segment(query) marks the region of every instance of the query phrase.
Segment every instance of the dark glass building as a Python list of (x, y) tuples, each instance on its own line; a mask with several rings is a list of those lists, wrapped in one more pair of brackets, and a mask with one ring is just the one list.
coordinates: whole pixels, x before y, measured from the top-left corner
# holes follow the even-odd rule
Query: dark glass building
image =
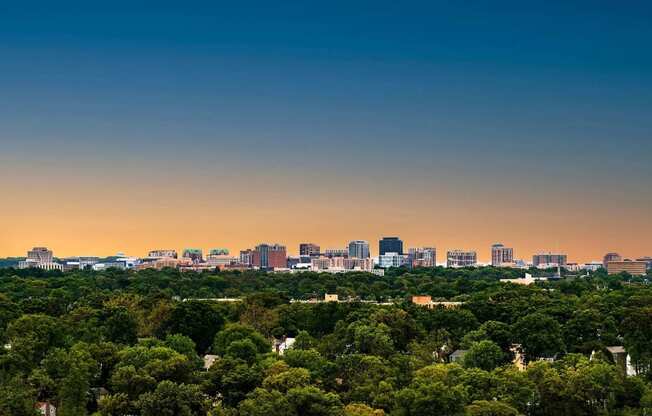
[(397, 253), (401, 255), (403, 254), (403, 242), (397, 237), (383, 237), (379, 242), (379, 255), (383, 255), (387, 253)]

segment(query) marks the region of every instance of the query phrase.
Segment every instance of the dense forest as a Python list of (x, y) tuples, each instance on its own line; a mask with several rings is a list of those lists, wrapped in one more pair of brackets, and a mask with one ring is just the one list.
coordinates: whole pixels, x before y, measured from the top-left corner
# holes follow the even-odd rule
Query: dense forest
[[(652, 291), (647, 283), (652, 276), (606, 275), (603, 269), (588, 276), (572, 276), (528, 286), (499, 282), (500, 278), (523, 276), (522, 270), (488, 268), (391, 270), (383, 277), (365, 273), (346, 274), (235, 272), (179, 272), (175, 270), (46, 272), (41, 270), (0, 269), (0, 390), (0, 415), (38, 415), (37, 403), (56, 407), (58, 416), (95, 415), (214, 415), (248, 416), (333, 415), (349, 416), (384, 415), (652, 415)], [(462, 302), (455, 307), (426, 307), (410, 303), (412, 295), (431, 295), (432, 299)], [(615, 346), (624, 348), (637, 375), (627, 374), (627, 367), (612, 354)], [(313, 302), (328, 293), (338, 295), (341, 302)]]

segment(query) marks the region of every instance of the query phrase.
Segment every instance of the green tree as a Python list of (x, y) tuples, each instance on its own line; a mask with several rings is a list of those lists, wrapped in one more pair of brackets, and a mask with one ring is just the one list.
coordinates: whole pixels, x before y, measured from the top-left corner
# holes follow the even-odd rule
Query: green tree
[(515, 324), (513, 329), (517, 340), (519, 341), (525, 351), (527, 360), (530, 361), (544, 357), (553, 357), (560, 353), (564, 352), (564, 344), (560, 326), (556, 320), (546, 315), (539, 313), (533, 313), (520, 318)]
[(15, 354), (23, 360), (29, 366), (35, 366), (42, 360), (50, 349), (65, 346), (65, 332), (57, 319), (49, 316), (36, 314), (37, 315), (24, 315), (12, 322), (8, 327), (6, 336), (11, 347), (11, 353)]
[(504, 360), (504, 353), (498, 345), (492, 341), (484, 340), (473, 344), (464, 356), (463, 361), (465, 367), (474, 367), (482, 369), (486, 371), (490, 371), (499, 366)]
[(240, 416), (292, 416), (297, 415), (287, 399), (285, 394), (275, 390), (269, 390), (258, 388), (255, 391), (248, 395), (246, 399), (241, 402), (238, 407), (238, 412)]
[(146, 393), (140, 396), (137, 405), (142, 416), (205, 416), (208, 409), (208, 404), (205, 400), (198, 386), (192, 385), (179, 384), (166, 380), (158, 384), (155, 391)]
[(291, 388), (286, 395), (289, 402), (294, 410), (295, 414), (303, 416), (341, 416), (343, 411), (342, 404), (337, 394), (333, 393), (327, 393), (313, 386)]
[(232, 343), (238, 341), (249, 340), (257, 353), (263, 354), (271, 351), (271, 346), (268, 340), (267, 340), (252, 327), (240, 324), (227, 324), (223, 330), (217, 333), (214, 339), (212, 350), (219, 355), (225, 355), (227, 350)]
[(163, 337), (168, 334), (180, 334), (190, 337), (195, 343), (200, 354), (205, 352), (210, 346), (216, 334), (221, 328), (224, 322), (222, 315), (215, 309), (211, 303), (199, 301), (189, 301), (177, 304), (167, 319), (162, 323), (157, 332), (159, 337)]
[(466, 415), (471, 416), (519, 416), (520, 414), (518, 410), (504, 403), (497, 401), (476, 401), (466, 407)]

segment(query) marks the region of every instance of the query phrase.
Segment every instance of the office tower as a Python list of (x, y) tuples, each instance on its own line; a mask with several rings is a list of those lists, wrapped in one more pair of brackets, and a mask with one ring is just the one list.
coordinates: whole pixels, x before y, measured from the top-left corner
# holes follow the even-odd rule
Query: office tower
[(278, 244), (261, 244), (256, 246), (252, 254), (252, 266), (263, 269), (270, 269), (287, 268), (287, 260), (286, 247)]
[(410, 265), (410, 256), (392, 252), (387, 252), (387, 253), (379, 255), (378, 260), (379, 267), (383, 268), (398, 267)]
[(618, 253), (612, 252), (604, 255), (603, 260), (603, 264), (604, 268), (607, 268), (607, 264), (610, 262), (619, 262), (623, 260), (621, 256)]
[(491, 250), (492, 266), (496, 267), (500, 267), (505, 264), (513, 264), (513, 248), (506, 247), (502, 244), (493, 244)]
[(182, 257), (185, 258), (189, 259), (194, 263), (199, 263), (203, 261), (203, 253), (201, 249), (193, 248), (186, 248), (183, 252), (183, 253)]
[(447, 267), (469, 267), (477, 265), (477, 254), (475, 251), (457, 250), (452, 250), (447, 252)]
[(348, 254), (349, 258), (366, 258), (370, 257), (369, 244), (367, 241), (361, 240), (354, 240), (349, 243), (348, 248)]
[(319, 256), (320, 252), (320, 246), (312, 243), (301, 243), (299, 246), (299, 255), (302, 256)]
[(436, 249), (433, 247), (426, 247), (422, 248), (409, 248), (409, 255), (412, 267), (436, 267)]
[(639, 276), (646, 275), (647, 271), (647, 263), (644, 261), (636, 261), (626, 260), (624, 261), (611, 261), (607, 263), (607, 268), (608, 274), (617, 274), (622, 272), (626, 272), (634, 276)]
[(387, 253), (396, 253), (403, 256), (403, 242), (397, 237), (383, 237), (379, 242), (379, 255), (383, 255)]
[(540, 253), (533, 255), (533, 263), (532, 261), (534, 267), (543, 268), (562, 267), (566, 266), (567, 262), (567, 255), (565, 254), (547, 252), (549, 253)]
[(176, 259), (177, 258), (177, 254), (176, 250), (165, 249), (163, 250), (153, 250), (148, 253), (148, 257), (153, 258), (172, 258)]
[(32, 261), (38, 263), (52, 263), (53, 259), (53, 252), (45, 247), (34, 247), (33, 249), (27, 252), (27, 261)]

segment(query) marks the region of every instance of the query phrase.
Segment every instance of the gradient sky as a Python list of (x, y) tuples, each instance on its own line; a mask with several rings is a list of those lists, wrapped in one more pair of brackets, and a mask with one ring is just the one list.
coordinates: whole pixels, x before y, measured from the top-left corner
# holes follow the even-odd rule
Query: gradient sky
[(515, 257), (528, 259), (535, 250), (565, 250), (573, 261), (589, 261), (613, 250), (630, 257), (652, 254), (652, 2), (552, 1), (391, 2), (378, 0), (313, 2), (157, 2), (156, 10), (138, 2), (2, 2), (0, 10), (0, 256), (21, 255), (34, 244), (52, 247), (56, 255), (128, 253), (139, 256), (154, 248), (229, 247), (233, 252), (263, 241), (285, 243), (293, 253), (299, 241), (313, 241), (325, 247), (342, 247), (350, 239), (370, 239), (375, 254), (380, 235), (400, 235), (408, 246), (435, 245), (440, 253), (452, 248), (478, 249), (480, 260), (488, 260), (490, 243), (499, 242), (515, 247)]

